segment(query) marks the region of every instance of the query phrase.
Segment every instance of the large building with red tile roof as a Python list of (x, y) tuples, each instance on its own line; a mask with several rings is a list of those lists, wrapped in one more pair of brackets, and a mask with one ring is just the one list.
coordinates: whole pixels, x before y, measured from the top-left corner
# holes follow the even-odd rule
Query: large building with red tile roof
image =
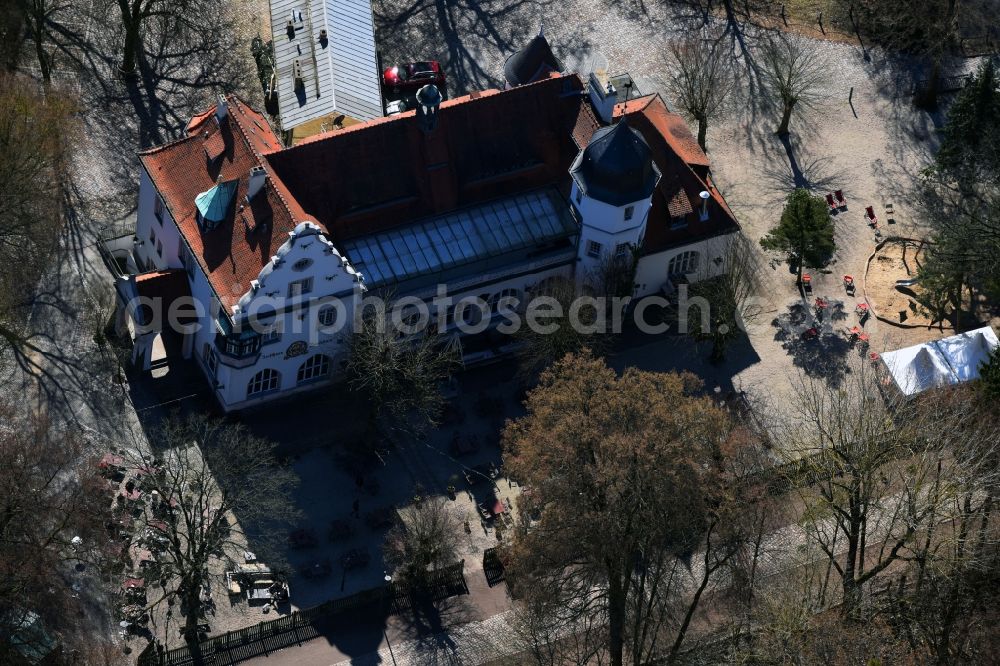
[[(319, 135), (290, 148), (283, 147), (263, 116), (232, 95), (189, 122), (184, 138), (140, 153), (141, 175), (134, 257), (140, 271), (161, 276), (174, 293), (178, 271), (186, 272), (197, 325), (183, 328), (184, 351), (200, 363), (222, 407), (232, 411), (315, 385), (336, 375), (345, 360), (347, 334), (340, 332), (365, 294), (384, 293), (427, 305), (440, 333), (480, 326), (486, 337), (499, 318), (501, 300), (525, 301), (551, 278), (571, 278), (584, 290), (600, 291), (598, 279), (610, 266), (625, 265), (634, 270), (634, 297), (672, 291), (676, 281), (705, 279), (719, 273), (727, 240), (739, 226), (713, 180), (709, 161), (684, 122), (655, 94), (617, 103), (617, 93), (607, 78), (562, 73), (535, 42), (532, 51), (516, 61), (520, 81), (508, 81), (508, 90), (487, 90)], [(122, 297), (139, 296), (134, 276)], [(151, 310), (168, 317), (171, 303)], [(476, 302), (473, 308), (454, 303), (462, 299)], [(440, 301), (443, 287), (453, 302)], [(147, 282), (144, 292), (159, 292)]]

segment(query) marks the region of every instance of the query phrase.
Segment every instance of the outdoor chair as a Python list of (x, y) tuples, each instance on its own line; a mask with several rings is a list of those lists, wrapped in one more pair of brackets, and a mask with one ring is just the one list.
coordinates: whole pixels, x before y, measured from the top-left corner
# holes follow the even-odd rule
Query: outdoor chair
[(836, 190), (834, 193), (834, 197), (836, 201), (839, 208), (845, 210), (847, 209), (847, 202), (842, 190)]
[(867, 206), (866, 209), (865, 217), (869, 225), (873, 227), (877, 227), (878, 219), (874, 212), (873, 206)]
[(834, 199), (834, 195), (829, 193), (826, 196), (826, 200), (829, 208), (829, 212), (833, 213), (838, 210), (838, 206)]
[(896, 220), (894, 218), (894, 208), (892, 203), (885, 203), (885, 211), (887, 218), (887, 223), (891, 225), (896, 223)]

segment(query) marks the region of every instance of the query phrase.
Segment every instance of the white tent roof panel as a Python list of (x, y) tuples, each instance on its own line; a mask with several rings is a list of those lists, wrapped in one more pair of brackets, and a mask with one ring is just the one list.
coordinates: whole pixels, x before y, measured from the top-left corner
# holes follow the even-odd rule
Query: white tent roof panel
[(980, 365), (988, 359), (992, 349), (1000, 345), (1000, 341), (990, 326), (979, 329), (935, 341), (882, 354), (882, 359), (900, 391), (905, 395), (911, 396), (937, 386), (952, 385), (978, 379)]

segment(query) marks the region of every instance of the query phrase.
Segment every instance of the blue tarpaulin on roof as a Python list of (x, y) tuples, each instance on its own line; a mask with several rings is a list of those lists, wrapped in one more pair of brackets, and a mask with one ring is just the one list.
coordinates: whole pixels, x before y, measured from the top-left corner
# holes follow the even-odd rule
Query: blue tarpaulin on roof
[(216, 185), (208, 190), (197, 195), (195, 202), (201, 219), (210, 224), (221, 222), (227, 214), (239, 181), (234, 179)]

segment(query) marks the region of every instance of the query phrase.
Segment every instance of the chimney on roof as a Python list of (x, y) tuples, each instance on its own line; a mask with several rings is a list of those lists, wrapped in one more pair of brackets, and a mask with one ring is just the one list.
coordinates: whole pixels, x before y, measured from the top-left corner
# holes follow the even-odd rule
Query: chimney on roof
[(437, 124), (439, 107), (442, 100), (441, 92), (432, 84), (427, 84), (421, 88), (416, 94), (416, 100), (417, 104), (416, 115), (421, 130), (427, 133), (433, 132)]
[(216, 120), (220, 122), (225, 119), (228, 114), (228, 106), (226, 100), (224, 96), (220, 94), (218, 97), (216, 110), (215, 112)]
[(246, 201), (250, 203), (263, 187), (266, 179), (266, 171), (263, 166), (254, 166), (250, 171), (247, 189)]
[(604, 123), (608, 124), (612, 122), (615, 104), (617, 103), (617, 91), (608, 78), (606, 69), (599, 69), (590, 73), (589, 78), (589, 96), (595, 111)]

